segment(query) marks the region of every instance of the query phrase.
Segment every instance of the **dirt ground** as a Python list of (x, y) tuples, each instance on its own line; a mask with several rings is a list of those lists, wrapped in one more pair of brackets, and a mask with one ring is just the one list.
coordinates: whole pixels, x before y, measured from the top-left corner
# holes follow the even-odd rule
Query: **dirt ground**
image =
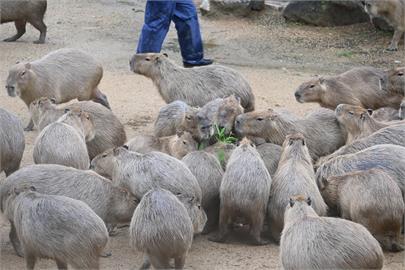
[[(372, 65), (386, 68), (405, 63), (404, 50), (390, 54), (383, 50), (391, 38), (391, 34), (377, 31), (368, 24), (334, 28), (322, 28), (286, 23), (278, 12), (267, 10), (247, 18), (226, 17), (222, 18), (201, 18), (201, 25), (204, 38), (206, 56), (214, 58), (217, 63), (228, 65), (237, 69), (248, 79), (256, 96), (258, 109), (280, 106), (302, 115), (317, 106), (312, 104), (298, 104), (293, 97), (294, 89), (302, 82), (316, 74), (326, 74), (342, 71), (353, 66)], [(4, 86), (9, 66), (18, 61), (28, 61), (36, 59), (53, 50), (64, 47), (80, 48), (90, 53), (102, 62), (104, 69), (104, 75), (100, 87), (107, 96), (114, 112), (125, 125), (128, 137), (151, 132), (154, 119), (159, 109), (164, 103), (150, 80), (141, 76), (132, 74), (128, 67), (128, 61), (136, 46), (139, 32), (142, 26), (143, 18), (144, 1), (136, 0), (48, 0), (48, 9), (46, 17), (48, 28), (47, 44), (43, 45), (32, 44), (38, 37), (38, 32), (31, 27), (27, 27), (27, 33), (16, 43), (0, 43), (0, 84)], [(229, 244), (220, 244), (209, 242), (206, 236), (197, 236), (194, 241), (185, 266), (190, 269), (249, 269), (280, 268), (278, 246), (274, 244), (261, 247), (254, 247), (236, 242)], [(139, 267), (142, 261), (142, 254), (132, 251), (128, 243), (128, 231), (124, 228), (118, 235), (110, 239), (109, 248), (112, 252), (112, 257), (101, 259), (102, 269), (133, 269)], [(8, 235), (9, 223), (1, 218), (0, 223), (0, 269), (24, 269), (24, 260), (16, 256), (9, 241)], [(0, 106), (18, 115), (26, 124), (28, 120), (28, 111), (21, 100), (8, 97), (4, 89), (0, 94)], [(171, 58), (180, 63), (179, 49), (175, 31), (173, 26), (166, 40), (163, 51), (168, 52)], [(404, 269), (404, 252), (395, 254), (385, 253), (385, 269)], [(32, 150), (37, 131), (26, 132), (26, 146), (22, 166), (32, 164)], [(15, 30), (12, 24), (0, 25), (0, 39), (12, 36)], [(55, 268), (53, 261), (42, 260), (37, 263), (38, 269)], [(4, 175), (0, 175), (0, 179), (4, 179)]]

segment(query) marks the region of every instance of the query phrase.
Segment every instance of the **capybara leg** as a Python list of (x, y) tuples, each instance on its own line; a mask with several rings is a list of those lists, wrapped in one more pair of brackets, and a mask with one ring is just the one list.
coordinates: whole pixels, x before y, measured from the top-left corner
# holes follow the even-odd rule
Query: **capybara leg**
[(219, 231), (217, 235), (212, 236), (207, 239), (214, 242), (218, 242), (222, 243), (225, 242), (229, 231), (229, 217), (227, 213), (229, 211), (226, 209), (222, 209), (220, 210), (219, 227)]
[(34, 127), (34, 124), (32, 118), (31, 118), (29, 123), (28, 123), (27, 127), (24, 128), (24, 131), (32, 131)]
[(111, 109), (106, 95), (102, 93), (99, 89), (96, 89), (93, 94), (93, 98), (92, 99), (93, 101), (101, 104), (109, 109)]
[(66, 263), (56, 259), (56, 263), (57, 267), (59, 270), (63, 270), (67, 269), (67, 265)]
[(155, 269), (167, 269), (172, 268), (169, 262), (169, 258), (165, 257), (166, 256), (158, 255), (159, 256), (149, 254), (148, 256), (152, 265)]
[(175, 260), (175, 269), (183, 269), (185, 264), (186, 256), (186, 254), (182, 255), (184, 256), (176, 257)]
[(261, 231), (263, 226), (264, 216), (265, 215), (260, 215), (256, 217), (254, 217), (251, 221), (251, 228), (252, 244), (257, 245), (266, 245), (270, 243), (268, 241), (261, 238)]
[(25, 256), (26, 264), (27, 269), (30, 270), (34, 269), (34, 268), (36, 261), (36, 257), (34, 255), (30, 254), (26, 254)]
[(389, 46), (387, 49), (389, 51), (397, 51), (398, 49), (398, 44), (403, 34), (403, 32), (398, 30), (395, 30), (393, 37)]
[(9, 38), (3, 40), (6, 42), (12, 42), (18, 40), (21, 36), (25, 34), (26, 30), (26, 21), (24, 20), (17, 20), (15, 21), (15, 25), (17, 32), (17, 34)]
[(43, 21), (43, 19), (38, 19), (40, 18), (29, 21), (30, 24), (34, 26), (34, 27), (40, 31), (40, 36), (38, 40), (33, 42), (36, 44), (41, 44), (45, 43), (46, 34), (47, 30), (47, 27)]
[(141, 270), (146, 269), (150, 269), (151, 265), (150, 260), (147, 254), (146, 256), (145, 254), (143, 263), (139, 269)]
[(278, 225), (277, 225), (270, 221), (269, 224), (270, 230), (270, 234), (273, 240), (277, 243), (281, 242), (280, 241), (281, 234), (281, 230)]
[[(215, 231), (218, 226), (219, 212), (219, 208), (218, 206), (215, 206), (208, 208), (206, 212), (207, 216), (207, 222), (202, 233), (203, 234), (207, 234), (212, 232)], [(218, 203), (219, 205), (219, 202)]]
[(13, 223), (11, 221), (11, 227), (9, 235), (10, 241), (11, 242), (13, 247), (16, 252), (17, 255), (21, 257), (24, 257), (24, 254), (19, 240), (16, 231), (16, 229)]

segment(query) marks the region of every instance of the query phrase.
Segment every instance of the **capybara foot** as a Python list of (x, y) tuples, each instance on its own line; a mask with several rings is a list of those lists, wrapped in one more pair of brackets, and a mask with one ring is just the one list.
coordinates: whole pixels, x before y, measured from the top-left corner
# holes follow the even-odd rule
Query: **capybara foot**
[(218, 234), (208, 237), (208, 240), (214, 242), (220, 243), (224, 243), (226, 239), (226, 236), (221, 234)]
[(398, 51), (398, 47), (396, 46), (390, 45), (392, 46), (390, 46), (385, 50), (390, 51)]
[(42, 40), (40, 39), (33, 42), (35, 44), (44, 44), (45, 42), (45, 40)]
[(401, 245), (397, 243), (392, 243), (391, 247), (390, 247), (389, 251), (394, 252), (400, 252), (404, 250), (404, 247)]
[(2, 41), (6, 42), (13, 42), (17, 40), (17, 39), (14, 35), (13, 37), (7, 38)]
[(112, 252), (110, 251), (103, 251), (100, 255), (100, 257), (106, 258), (112, 256)]
[(270, 244), (270, 241), (266, 240), (265, 240), (261, 238), (258, 239), (254, 238), (253, 240), (252, 238), (251, 244), (254, 245), (260, 246), (262, 245), (266, 245)]

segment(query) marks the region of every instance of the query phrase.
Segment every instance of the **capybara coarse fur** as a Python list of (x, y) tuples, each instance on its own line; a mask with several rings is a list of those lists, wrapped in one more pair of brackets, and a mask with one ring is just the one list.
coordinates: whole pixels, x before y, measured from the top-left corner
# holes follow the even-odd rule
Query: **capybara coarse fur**
[[(51, 195), (60, 195), (83, 201), (99, 216), (103, 219), (106, 224), (117, 224), (129, 222), (139, 201), (129, 192), (119, 187), (115, 187), (111, 181), (102, 177), (91, 171), (85, 171), (58, 165), (41, 164), (27, 166), (10, 175), (0, 186), (0, 211), (4, 212), (9, 198), (9, 194), (14, 188), (18, 188), (22, 186), (35, 186), (38, 192)], [(22, 252), (15, 234), (14, 226), (11, 223), (10, 239), (16, 252), (22, 257)]]
[(132, 151), (145, 154), (154, 151), (159, 151), (165, 153), (174, 157), (180, 159), (189, 153), (197, 150), (197, 143), (189, 132), (179, 132), (176, 134), (171, 136), (163, 137), (157, 137), (149, 135), (140, 135), (135, 137), (128, 141), (125, 145), (127, 145), (129, 150)]
[(405, 32), (405, 0), (365, 0), (365, 11), (369, 14), (371, 18), (376, 17), (381, 17), (389, 24), (393, 27), (395, 31), (393, 37), (389, 46), (387, 49), (389, 51), (394, 51), (398, 50), (398, 44), (402, 37)]
[(114, 154), (113, 152), (114, 148), (111, 148), (93, 158), (90, 164), (90, 169), (94, 171), (98, 174), (102, 176), (111, 180), (112, 180), (112, 173), (114, 166)]
[(38, 258), (54, 259), (59, 269), (67, 269), (68, 264), (77, 269), (99, 269), (99, 258), (108, 242), (108, 234), (107, 229), (102, 219), (84, 202), (63, 196), (41, 194), (32, 190), (19, 193), (15, 191), (15, 198), (13, 210), (13, 222), (24, 253), (27, 269), (33, 269)]
[(150, 78), (158, 89), (160, 94), (167, 104), (176, 100), (181, 100), (192, 106), (201, 107), (212, 100), (229, 96), (233, 94), (241, 99), (241, 103), (247, 112), (254, 110), (255, 101), (251, 88), (248, 83), (239, 72), (227, 67), (219, 65), (214, 65), (191, 68), (184, 68), (177, 65), (168, 59), (167, 55), (160, 53), (146, 53), (144, 54), (135, 54), (130, 61), (130, 66), (132, 71)]
[(8, 0), (0, 0), (0, 22), (1, 24), (10, 22), (14, 22), (17, 32), (13, 37), (2, 40), (8, 42), (12, 42), (17, 40), (26, 33), (26, 26), (27, 22), (40, 31), (40, 36), (38, 40), (33, 42), (37, 44), (41, 44), (45, 42), (47, 27), (43, 21), (44, 17), (47, 7), (47, 0), (16, 0), (12, 1)]
[(359, 106), (366, 108), (375, 109), (382, 107), (392, 107), (397, 108), (400, 103), (403, 96), (397, 93), (393, 93), (385, 89), (385, 82), (386, 76), (385, 71), (371, 67), (354, 68), (341, 74), (334, 76), (325, 76), (314, 78), (300, 85), (295, 93), (296, 100), (301, 103), (308, 102), (318, 102), (320, 106), (332, 109), (334, 110), (339, 104), (347, 104)]
[(298, 119), (288, 114), (279, 112), (272, 109), (247, 113), (237, 116), (235, 123), (235, 129), (237, 134), (244, 136), (250, 136), (262, 138), (271, 143), (282, 145), (287, 135), (298, 132), (303, 134), (306, 140), (307, 145), (312, 158), (315, 161), (320, 157), (327, 155), (335, 151), (345, 143), (346, 136), (345, 132), (340, 126), (336, 118), (334, 111), (328, 109), (320, 108), (300, 119)]
[(400, 243), (401, 235), (401, 228), (405, 207), (401, 191), (396, 182), (388, 174), (381, 170), (374, 169), (370, 170), (353, 172), (339, 176), (334, 176), (324, 179), (323, 188), (321, 192), (328, 205), (339, 210), (339, 215), (344, 218), (363, 225), (367, 228), (380, 243), (383, 249), (395, 252), (401, 251), (404, 249)]
[(388, 91), (393, 93), (405, 96), (405, 67), (397, 67), (384, 71), (386, 72), (387, 88)]
[(295, 196), (285, 203), (287, 206), (285, 213), (284, 221), (285, 225), (282, 234), (280, 244), (280, 258), (283, 268), (287, 270), (300, 269), (382, 269), (384, 258), (383, 252), (378, 242), (364, 226), (347, 220), (330, 217), (320, 217), (311, 206), (312, 199), (305, 196)]
[(205, 228), (203, 232), (207, 233), (215, 229), (218, 223), (219, 213), (219, 190), (224, 172), (219, 162), (215, 156), (204, 151), (194, 151), (183, 157), (182, 162), (187, 165), (187, 166), (197, 179), (202, 191), (202, 205), (207, 215), (208, 220)]
[(373, 168), (382, 170), (390, 175), (397, 183), (404, 195), (405, 193), (405, 163), (403, 162), (405, 155), (405, 147), (388, 144), (383, 144), (370, 147), (355, 153), (338, 156), (331, 159), (323, 163), (316, 171), (316, 180), (319, 188), (323, 189), (323, 182), (331, 176), (339, 176), (354, 171), (361, 171), (368, 170)]
[(139, 251), (145, 253), (147, 259), (155, 269), (168, 269), (172, 268), (170, 262), (173, 258), (175, 269), (183, 269), (188, 251), (191, 246), (193, 238), (193, 225), (183, 204), (169, 191), (159, 188), (154, 188), (144, 195), (139, 205), (135, 211), (130, 226), (130, 245)]
[[(113, 150), (114, 160), (112, 178), (114, 183), (127, 189), (134, 194), (136, 198), (141, 199), (150, 190), (157, 187), (163, 188), (168, 190), (177, 196), (184, 203), (193, 223), (194, 229), (194, 233), (201, 233), (204, 227), (207, 219), (205, 212), (201, 207), (202, 195), (201, 189), (195, 177), (183, 162), (166, 154), (159, 152), (151, 152), (146, 154), (142, 154), (130, 151), (123, 147), (119, 147)], [(188, 206), (185, 202), (190, 203)]]
[(272, 178), (273, 178), (278, 166), (282, 151), (282, 147), (278, 145), (271, 143), (265, 143), (258, 145), (256, 148), (260, 155), (264, 163)]
[(80, 110), (72, 110), (66, 109), (67, 113), (62, 116), (55, 122), (49, 125), (42, 130), (35, 141), (33, 155), (35, 164), (56, 164), (68, 166), (83, 170), (89, 168), (90, 162), (86, 144), (86, 142), (94, 138), (94, 134), (95, 132), (92, 117), (87, 113)]
[(270, 232), (273, 239), (278, 242), (284, 225), (283, 219), (286, 206), (290, 197), (299, 194), (304, 194), (311, 197), (312, 201), (312, 206), (318, 215), (323, 216), (327, 216), (327, 207), (319, 191), (315, 181), (315, 176), (310, 155), (306, 145), (306, 141), (303, 135), (298, 133), (287, 136), (283, 145), (283, 149), (277, 170), (274, 176), (271, 188), (267, 211), (268, 215), (268, 223), (270, 227)]
[(199, 109), (194, 107), (188, 106), (184, 101), (177, 100), (166, 105), (159, 109), (159, 113), (156, 120), (154, 124), (154, 135), (157, 137), (164, 137), (174, 135), (179, 131), (187, 131), (191, 133), (195, 139), (199, 138), (197, 127), (196, 113)]
[(24, 132), (21, 121), (13, 114), (1, 108), (0, 109), (0, 174), (3, 170), (7, 176), (19, 169), (25, 147), (25, 141)]
[(224, 170), (225, 170), (228, 161), (232, 153), (232, 151), (237, 147), (233, 144), (232, 144), (221, 142), (217, 142), (214, 144), (204, 148), (203, 150), (209, 153), (214, 155), (217, 158), (221, 165)]
[(44, 97), (33, 101), (30, 105), (30, 110), (33, 121), (36, 127), (41, 130), (50, 124), (56, 121), (59, 117), (63, 115), (65, 109), (73, 109), (78, 108), (90, 114), (93, 120), (95, 128), (95, 135), (93, 139), (86, 142), (90, 159), (109, 149), (123, 145), (126, 141), (126, 133), (123, 125), (113, 112), (100, 104), (90, 101), (83, 101), (67, 104), (56, 105), (53, 99)]
[(350, 144), (354, 141), (361, 138), (366, 137), (379, 130), (390, 125), (389, 123), (380, 122), (371, 117), (374, 112), (370, 109), (365, 109), (362, 107), (351, 105), (345, 104), (341, 104), (337, 106), (335, 111), (337, 119), (343, 128), (347, 131), (347, 135), (346, 144)]
[(265, 166), (258, 152), (248, 139), (244, 138), (236, 149), (232, 153), (226, 168), (220, 187), (220, 206), (219, 229), (219, 234), (209, 238), (211, 241), (222, 242), (226, 241), (229, 231), (229, 227), (235, 222), (242, 221), (243, 224), (248, 224), (250, 228), (251, 243), (255, 245), (262, 245), (267, 244), (267, 241), (261, 238), (261, 232), (263, 227), (272, 179)]
[[(62, 103), (73, 99), (84, 100), (92, 100), (110, 108), (106, 96), (98, 89), (98, 85), (102, 77), (103, 71), (101, 64), (95, 60), (92, 56), (80, 50), (67, 48), (54, 51), (35, 61), (24, 63), (18, 63), (10, 68), (6, 84), (7, 91), (9, 96), (14, 97), (19, 96), (28, 108), (32, 101), (41, 97), (55, 98), (56, 103)], [(33, 125), (32, 120), (26, 129), (32, 131)]]
[(400, 118), (400, 114), (399, 110), (394, 108), (388, 107), (383, 107), (381, 108), (373, 111), (373, 112), (371, 116), (374, 120), (382, 122), (386, 122), (398, 120), (405, 120), (405, 119)]

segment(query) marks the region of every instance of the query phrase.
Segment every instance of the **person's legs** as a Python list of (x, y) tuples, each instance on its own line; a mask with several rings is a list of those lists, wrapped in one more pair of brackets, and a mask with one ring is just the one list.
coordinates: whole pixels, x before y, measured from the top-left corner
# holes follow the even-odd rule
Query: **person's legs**
[(175, 1), (164, 1), (148, 0), (146, 4), (144, 24), (141, 33), (138, 44), (137, 53), (160, 52), (164, 40), (170, 27), (172, 17), (176, 3)]

